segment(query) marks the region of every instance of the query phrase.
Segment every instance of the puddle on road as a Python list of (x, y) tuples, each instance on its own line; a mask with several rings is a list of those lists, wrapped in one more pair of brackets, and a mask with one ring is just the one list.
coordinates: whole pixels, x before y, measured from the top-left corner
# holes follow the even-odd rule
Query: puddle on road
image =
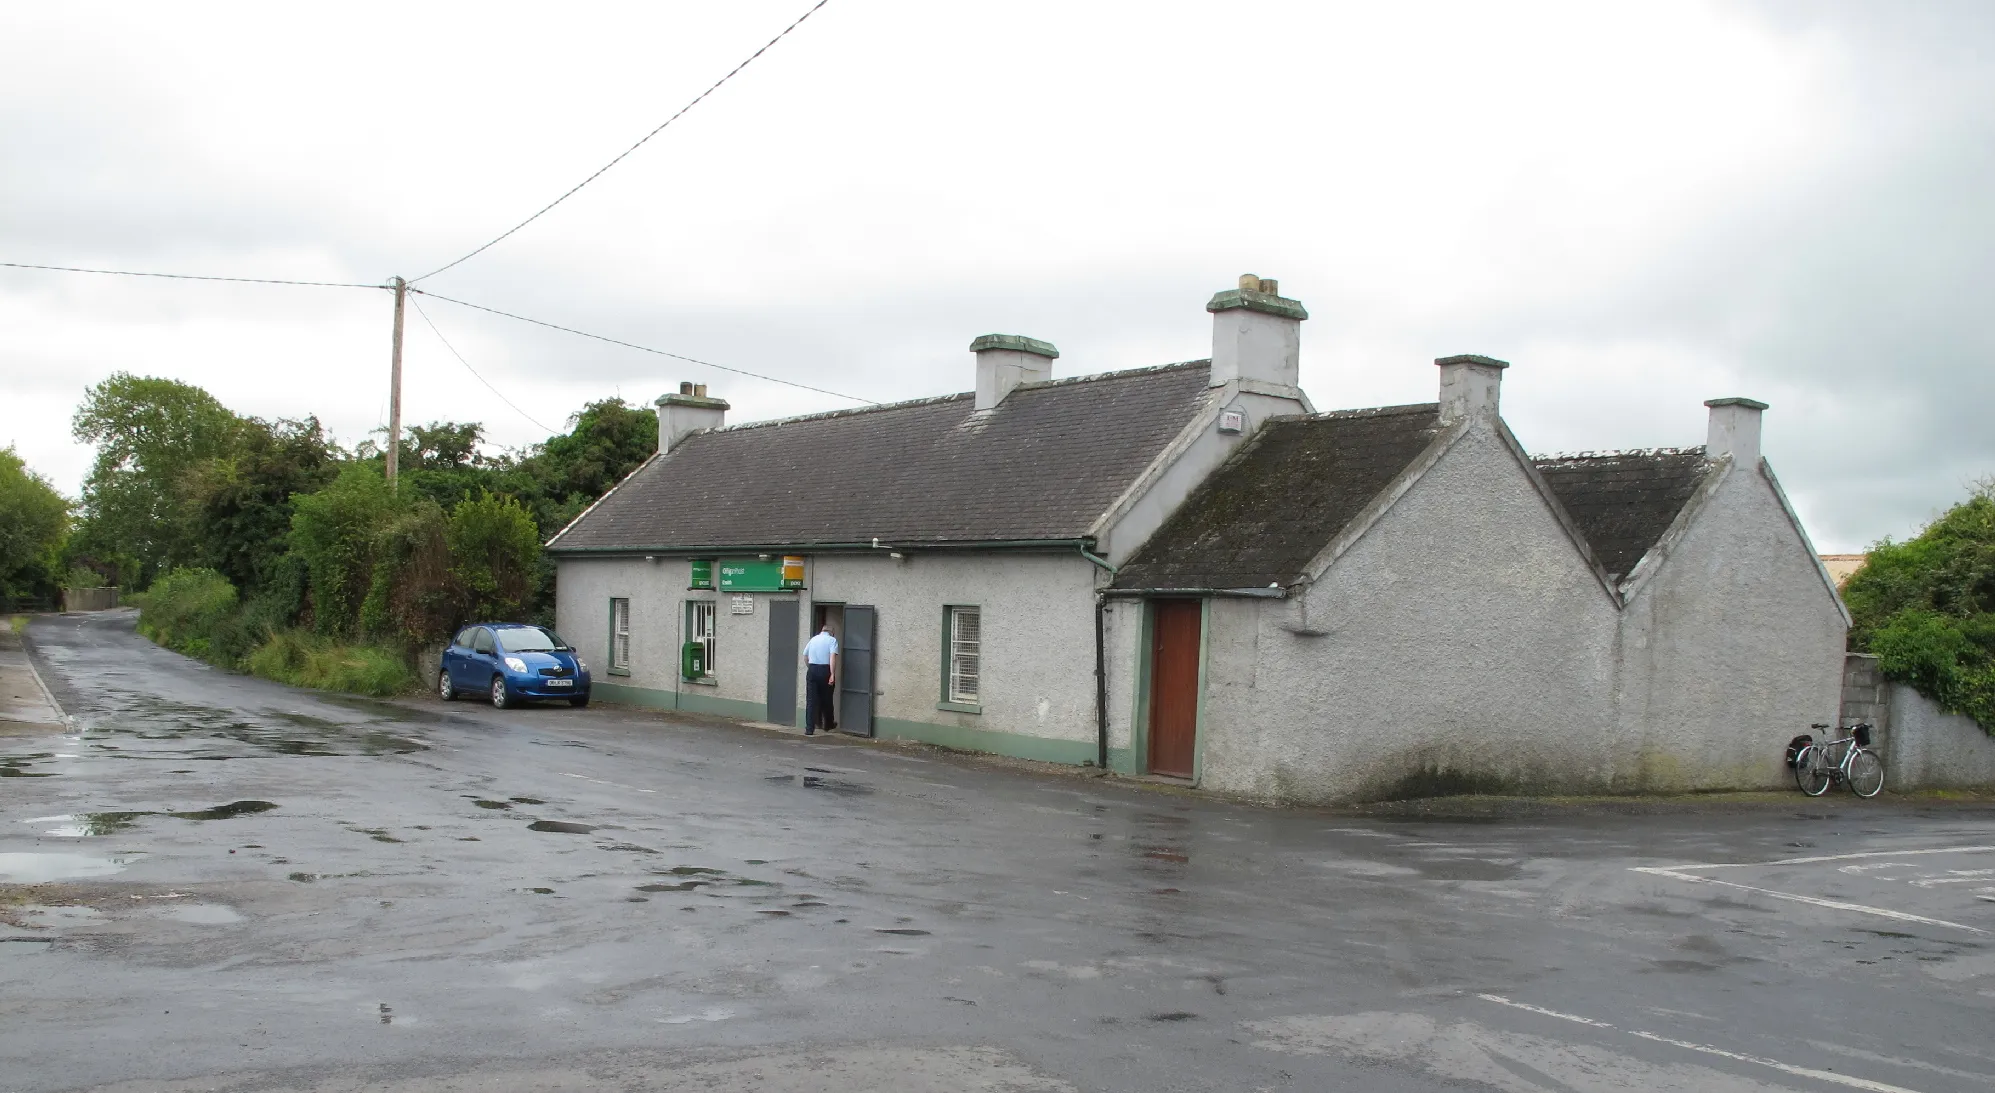
[(18, 883), (39, 883), (102, 876), (120, 872), (130, 859), (122, 857), (112, 858), (66, 852), (0, 852), (0, 879)]
[(777, 775), (765, 776), (765, 781), (774, 784), (796, 784), (806, 788), (818, 789), (843, 795), (868, 795), (874, 792), (873, 786), (812, 774), (802, 775)]
[(40, 752), (6, 756), (0, 756), (0, 777), (53, 777), (56, 771), (34, 771), (23, 768), (31, 767), (57, 757), (53, 752)]
[[(358, 721), (340, 721), (273, 707), (254, 712), (176, 702), (151, 695), (108, 688), (92, 700), (80, 733), (98, 758), (196, 760), (216, 761), (265, 754), (317, 757), (324, 756), (400, 754), (423, 750), (429, 745), (391, 727), (406, 723), (400, 716), (379, 716), (379, 709), (360, 711), (374, 716)], [(103, 739), (117, 737), (125, 747), (106, 744)], [(247, 751), (227, 747), (230, 743), (248, 746)]]
[(226, 819), (269, 811), (278, 807), (275, 803), (261, 800), (244, 800), (216, 806), (204, 810), (189, 812), (171, 812), (166, 814), (176, 818), (199, 821)]
[(493, 810), (510, 810), (512, 806), (505, 802), (492, 800), (472, 798), (473, 804), (477, 807)]
[(528, 829), (533, 831), (578, 834), (586, 834), (595, 830), (595, 826), (564, 821), (546, 820), (538, 820), (528, 825)]
[(54, 825), (44, 829), (41, 834), (47, 837), (95, 837), (118, 833), (134, 827), (139, 818), (153, 814), (148, 812), (98, 812), (90, 813), (55, 815), (30, 819), (21, 822), (36, 825)]
[(528, 797), (517, 796), (509, 798), (512, 803), (532, 805), (542, 805), (546, 803), (544, 800)]
[(161, 917), (196, 925), (227, 925), (242, 922), (243, 916), (233, 908), (220, 904), (184, 904), (161, 909), (159, 913)]
[(51, 824), (41, 833), (48, 837), (98, 837), (124, 832), (134, 827), (144, 817), (162, 815), (193, 821), (220, 820), (265, 812), (279, 807), (273, 802), (255, 800), (243, 800), (196, 811), (172, 812), (138, 811), (111, 811), (48, 816), (22, 821), (31, 824)]

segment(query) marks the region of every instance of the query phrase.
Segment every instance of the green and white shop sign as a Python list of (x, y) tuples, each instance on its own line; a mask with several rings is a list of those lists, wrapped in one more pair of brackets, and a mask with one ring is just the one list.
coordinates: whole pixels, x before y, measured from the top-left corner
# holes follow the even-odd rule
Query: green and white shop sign
[[(784, 556), (765, 560), (753, 558), (723, 559), (710, 563), (718, 576), (718, 584), (708, 584), (703, 587), (717, 587), (722, 592), (773, 592), (804, 589), (804, 559), (800, 556)], [(694, 587), (702, 587), (700, 583), (702, 562), (694, 561)]]

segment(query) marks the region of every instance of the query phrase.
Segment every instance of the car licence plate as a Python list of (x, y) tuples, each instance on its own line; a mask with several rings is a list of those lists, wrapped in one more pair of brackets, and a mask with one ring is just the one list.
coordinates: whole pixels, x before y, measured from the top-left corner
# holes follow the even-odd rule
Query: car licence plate
[(558, 678), (546, 680), (546, 686), (553, 688), (567, 688), (573, 686), (573, 679)]

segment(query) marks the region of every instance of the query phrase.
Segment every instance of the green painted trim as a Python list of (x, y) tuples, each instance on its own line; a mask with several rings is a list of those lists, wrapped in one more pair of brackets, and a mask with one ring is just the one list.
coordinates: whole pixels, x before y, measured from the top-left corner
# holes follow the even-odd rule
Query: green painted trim
[(608, 701), (659, 709), (678, 709), (677, 692), (607, 682), (599, 680), (592, 685), (592, 696)]
[(608, 701), (658, 709), (677, 710), (756, 721), (766, 720), (766, 703), (762, 704), (695, 693), (664, 690), (598, 681), (592, 686), (592, 693)]
[(1125, 772), (1132, 774), (1147, 773), (1148, 740), (1151, 699), (1151, 673), (1154, 636), (1154, 605), (1148, 601), (1143, 601), (1140, 613), (1135, 689), (1132, 702), (1131, 741), (1129, 751), (1129, 766)]
[(1020, 335), (988, 334), (974, 338), (969, 350), (974, 353), (990, 349), (1020, 351), (1056, 360), (1060, 354), (1052, 343)]
[(1213, 312), (1242, 309), (1265, 313), (1296, 320), (1305, 320), (1309, 317), (1307, 311), (1298, 301), (1267, 293), (1237, 289), (1232, 289), (1216, 293), (1207, 304), (1206, 311)]
[(615, 623), (616, 615), (615, 604), (617, 600), (628, 600), (628, 597), (608, 597), (608, 610), (606, 644), (604, 661), (606, 675), (628, 677), (630, 673), (629, 667), (617, 668), (614, 661), (615, 645)]
[(878, 738), (911, 740), (957, 750), (988, 753), (1017, 758), (1076, 766), (1093, 765), (1097, 743), (1092, 739), (1060, 739), (1037, 737), (995, 730), (911, 721), (875, 716), (875, 733)]
[(1204, 731), (1207, 689), (1207, 663), (1209, 647), (1211, 597), (1201, 599), (1201, 627), (1197, 692), (1194, 713), (1194, 758), (1192, 780), (1193, 786), (1202, 785), (1205, 736)]
[[(875, 717), (875, 728), (878, 738), (911, 740), (943, 747), (1074, 766), (1091, 766), (1095, 755), (1095, 741), (1041, 738), (993, 730)], [(766, 721), (766, 706), (756, 703), (597, 681), (591, 691), (602, 700), (662, 710), (678, 709), (754, 721)], [(1126, 770), (1131, 758), (1127, 749), (1112, 749), (1110, 755), (1111, 770)]]
[(654, 405), (664, 406), (666, 405), (716, 409), (724, 411), (732, 408), (731, 404), (723, 399), (679, 393), (674, 392), (661, 396), (654, 400)]
[(1509, 368), (1509, 363), (1498, 359), (1478, 354), (1459, 354), (1452, 356), (1437, 358), (1434, 363), (1438, 366), (1461, 365), (1473, 365), (1503, 369)]
[(950, 674), (951, 654), (950, 641), (952, 612), (960, 608), (971, 608), (981, 613), (981, 604), (943, 604), (942, 611), (938, 667), (939, 671), (937, 709), (976, 714), (981, 714), (981, 704), (954, 703), (950, 699)]

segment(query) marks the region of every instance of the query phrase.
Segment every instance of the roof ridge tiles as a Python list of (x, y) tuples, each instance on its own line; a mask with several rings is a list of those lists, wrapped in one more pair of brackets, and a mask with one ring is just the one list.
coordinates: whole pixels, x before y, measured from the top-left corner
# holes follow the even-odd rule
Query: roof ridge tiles
[(1323, 411), (1313, 415), (1298, 415), (1314, 420), (1341, 419), (1421, 414), (1439, 414), (1439, 402), (1425, 403), (1401, 404)]
[(1534, 464), (1569, 462), (1623, 458), (1655, 458), (1696, 455), (1703, 456), (1707, 454), (1703, 445), (1692, 446), (1640, 448), (1613, 450), (1589, 450), (1574, 452), (1546, 453), (1532, 454), (1530, 458)]
[[(843, 418), (885, 411), (933, 405), (974, 398), (974, 392), (958, 392), (948, 394), (849, 408), (746, 422), (725, 426), (712, 432), (738, 432), (785, 425)], [(1016, 391), (1035, 390), (1109, 380), (1210, 365), (1210, 359), (1202, 359), (1094, 373), (1035, 383), (1019, 385)]]

